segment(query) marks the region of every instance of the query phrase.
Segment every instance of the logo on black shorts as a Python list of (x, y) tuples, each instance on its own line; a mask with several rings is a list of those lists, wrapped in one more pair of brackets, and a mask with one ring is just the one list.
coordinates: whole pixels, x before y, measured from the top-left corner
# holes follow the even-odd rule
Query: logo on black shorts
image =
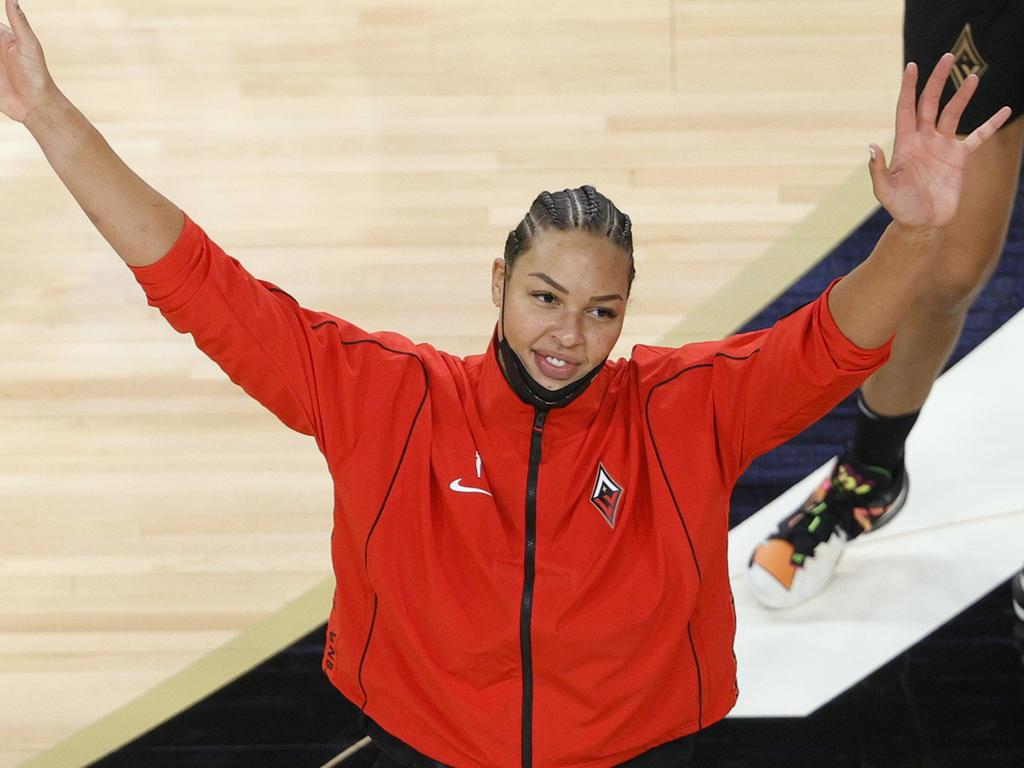
[(955, 57), (954, 65), (950, 76), (957, 90), (971, 73), (980, 77), (988, 70), (988, 65), (981, 56), (973, 38), (970, 23), (966, 23), (951, 50)]
[(614, 528), (623, 493), (623, 489), (614, 480), (600, 463), (593, 491), (590, 499), (592, 503), (606, 520), (612, 528)]

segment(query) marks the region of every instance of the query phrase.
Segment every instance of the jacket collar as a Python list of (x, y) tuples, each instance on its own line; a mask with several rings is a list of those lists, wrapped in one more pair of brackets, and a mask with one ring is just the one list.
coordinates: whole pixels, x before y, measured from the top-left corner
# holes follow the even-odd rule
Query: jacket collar
[[(479, 384), (478, 397), (482, 418), (487, 426), (508, 429), (518, 432), (530, 433), (536, 408), (523, 402), (513, 389), (501, 368), (498, 359), (496, 332), (492, 337), (483, 358)], [(610, 378), (607, 362), (581, 394), (565, 406), (549, 409), (544, 434), (556, 440), (577, 436), (587, 430), (595, 419), (607, 393)]]

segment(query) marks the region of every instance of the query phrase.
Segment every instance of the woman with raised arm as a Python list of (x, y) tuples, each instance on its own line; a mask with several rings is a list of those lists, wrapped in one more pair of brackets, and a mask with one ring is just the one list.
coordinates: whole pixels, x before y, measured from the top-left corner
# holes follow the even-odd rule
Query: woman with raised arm
[(306, 310), (280, 289), (251, 277), (185, 215), (131, 172), (50, 80), (39, 43), (14, 0), (6, 0), (12, 29), (0, 29), (0, 109), (29, 128), (58, 175), (173, 327), (187, 334), (240, 385), (292, 428), (315, 437), (334, 479), (335, 503), (331, 554), (337, 581), (322, 666), (333, 684), (360, 709), (385, 765), (577, 768), (679, 766), (687, 763), (691, 734), (725, 716), (736, 700), (733, 615), (726, 562), (727, 508), (732, 484), (751, 460), (816, 420), (885, 361), (890, 338), (936, 250), (937, 231), (955, 212), (965, 159), (1008, 117), (1004, 109), (962, 142), (952, 131), (975, 86), (971, 80), (937, 117), (938, 95), (952, 59), (941, 60), (914, 106), (915, 67), (908, 66), (900, 91), (893, 162), (873, 146), (870, 170), (877, 196), (895, 218), (868, 259), (813, 302), (766, 330), (676, 349), (638, 346), (628, 360), (607, 360), (619, 334), (633, 276), (631, 220), (591, 186), (540, 194), (506, 240), (503, 257), (494, 260), (490, 290), (499, 315), (490, 347), (481, 354), (461, 359), (390, 333), (366, 333), (334, 315)]

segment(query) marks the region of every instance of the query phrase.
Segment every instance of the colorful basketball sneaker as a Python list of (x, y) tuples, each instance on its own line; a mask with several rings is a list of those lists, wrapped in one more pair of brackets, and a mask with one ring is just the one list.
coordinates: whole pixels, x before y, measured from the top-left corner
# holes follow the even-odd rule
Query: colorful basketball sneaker
[(878, 529), (890, 521), (904, 504), (909, 488), (909, 480), (902, 461), (894, 472), (854, 461), (848, 449), (837, 460), (830, 477), (821, 484), (796, 512), (781, 521), (777, 530), (755, 548), (748, 565), (748, 581), (756, 598), (767, 607), (782, 608), (796, 605), (822, 592), (834, 572), (840, 556), (849, 542), (863, 533)]

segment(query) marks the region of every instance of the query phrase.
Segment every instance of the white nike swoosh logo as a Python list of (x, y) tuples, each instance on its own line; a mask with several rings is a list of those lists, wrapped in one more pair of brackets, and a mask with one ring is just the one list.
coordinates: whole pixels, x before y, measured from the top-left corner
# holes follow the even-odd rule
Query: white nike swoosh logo
[(460, 477), (452, 481), (449, 486), (452, 491), (466, 493), (478, 493), (493, 496), (489, 491), (483, 489), (463, 486), (461, 483), (462, 478)]

